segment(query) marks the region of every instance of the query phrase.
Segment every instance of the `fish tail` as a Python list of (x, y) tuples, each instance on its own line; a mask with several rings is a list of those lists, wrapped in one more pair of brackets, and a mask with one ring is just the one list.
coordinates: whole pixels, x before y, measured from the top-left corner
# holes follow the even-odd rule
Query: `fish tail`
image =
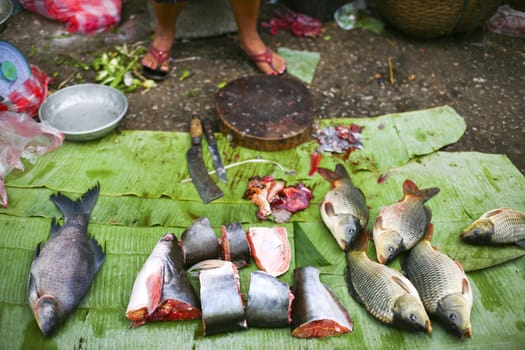
[(363, 231), (359, 233), (354, 244), (350, 246), (350, 244), (347, 248), (347, 250), (352, 251), (357, 251), (366, 252), (368, 248), (368, 246), (369, 234)]
[(406, 179), (403, 184), (403, 191), (405, 196), (410, 195), (420, 197), (424, 199), (424, 201), (426, 201), (430, 199), (439, 193), (440, 189), (436, 187), (429, 188), (423, 189), (419, 189), (417, 185), (412, 181), (408, 179)]
[(325, 179), (333, 183), (336, 181), (347, 178), (349, 178), (348, 172), (342, 164), (337, 164), (335, 170), (335, 171), (320, 167), (318, 169), (319, 174)]
[(50, 199), (62, 213), (66, 224), (67, 224), (73, 220), (78, 221), (84, 219), (79, 223), (87, 225), (87, 221), (98, 198), (100, 187), (99, 182), (95, 186), (82, 195), (82, 197), (74, 201), (60, 193), (51, 196)]

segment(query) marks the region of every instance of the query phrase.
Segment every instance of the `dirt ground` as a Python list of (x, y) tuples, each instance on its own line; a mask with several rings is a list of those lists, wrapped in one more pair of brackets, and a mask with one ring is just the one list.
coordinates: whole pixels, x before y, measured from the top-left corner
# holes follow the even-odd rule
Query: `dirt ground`
[[(525, 175), (525, 40), (486, 32), (481, 29), (467, 35), (426, 40), (420, 40), (404, 36), (388, 25), (380, 35), (361, 29), (346, 31), (339, 28), (335, 22), (325, 22), (321, 36), (314, 38), (297, 37), (285, 30), (272, 37), (265, 28), (260, 29), (264, 39), (271, 48), (284, 47), (321, 53), (321, 60), (309, 89), (315, 100), (316, 117), (321, 118), (350, 117), (372, 117), (390, 113), (418, 110), (443, 105), (450, 105), (466, 120), (467, 129), (460, 141), (444, 149), (450, 151), (474, 151), (505, 154)], [(259, 73), (253, 64), (249, 63), (240, 49), (233, 33), (198, 39), (177, 41), (172, 51), (174, 70), (171, 78), (146, 92), (140, 91), (128, 94), (129, 110), (120, 129), (135, 129), (187, 131), (191, 113), (215, 117), (214, 99), (219, 83)], [(66, 35), (63, 25), (23, 10), (11, 18), (0, 38), (9, 41), (18, 47), (30, 62), (54, 77), (51, 89), (82, 82), (94, 82), (94, 73), (70, 62), (90, 64), (94, 56), (110, 49), (119, 42), (107, 43), (108, 33), (94, 36)], [(145, 1), (129, 0), (124, 2), (120, 29), (127, 22), (125, 41), (129, 43), (143, 41), (146, 46), (151, 34), (151, 18)], [(263, 1), (261, 19), (267, 19), (273, 6)], [(388, 82), (390, 57), (395, 79), (394, 86)], [(181, 81), (179, 77), (183, 70), (190, 72), (190, 77)], [(377, 73), (386, 79), (376, 79)]]

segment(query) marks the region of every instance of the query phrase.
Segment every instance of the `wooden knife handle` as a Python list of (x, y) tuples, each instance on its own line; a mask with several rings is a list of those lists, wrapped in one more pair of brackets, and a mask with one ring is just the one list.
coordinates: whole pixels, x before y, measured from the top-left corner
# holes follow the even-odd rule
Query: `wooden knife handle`
[(190, 128), (190, 135), (192, 139), (196, 138), (200, 139), (202, 137), (203, 133), (202, 124), (199, 118), (194, 117), (193, 119), (192, 117)]

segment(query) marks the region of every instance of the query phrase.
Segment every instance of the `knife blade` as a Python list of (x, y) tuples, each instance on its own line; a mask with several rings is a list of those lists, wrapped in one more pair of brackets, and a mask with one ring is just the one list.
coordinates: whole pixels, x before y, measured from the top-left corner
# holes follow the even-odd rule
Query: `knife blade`
[(210, 120), (206, 118), (202, 120), (202, 124), (207, 140), (207, 146), (212, 158), (213, 163), (216, 173), (218, 177), (222, 182), (227, 183), (226, 172), (220, 156), (215, 137)]
[(209, 175), (203, 159), (201, 142), (203, 134), (201, 120), (195, 117), (191, 121), (190, 131), (191, 141), (191, 148), (187, 151), (186, 156), (189, 172), (193, 183), (196, 188), (199, 195), (204, 203), (208, 203), (223, 196), (224, 194), (220, 188), (215, 183)]

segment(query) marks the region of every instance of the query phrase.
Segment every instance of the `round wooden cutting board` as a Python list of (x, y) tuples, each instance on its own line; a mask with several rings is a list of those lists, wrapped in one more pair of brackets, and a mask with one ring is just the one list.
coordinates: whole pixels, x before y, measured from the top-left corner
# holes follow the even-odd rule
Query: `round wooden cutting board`
[(313, 99), (305, 85), (294, 78), (279, 76), (261, 76), (242, 77), (229, 83), (216, 94), (216, 109), (218, 113), (221, 131), (232, 139), (233, 144), (262, 151), (275, 151), (293, 148), (309, 139), (311, 134), (314, 117)]

